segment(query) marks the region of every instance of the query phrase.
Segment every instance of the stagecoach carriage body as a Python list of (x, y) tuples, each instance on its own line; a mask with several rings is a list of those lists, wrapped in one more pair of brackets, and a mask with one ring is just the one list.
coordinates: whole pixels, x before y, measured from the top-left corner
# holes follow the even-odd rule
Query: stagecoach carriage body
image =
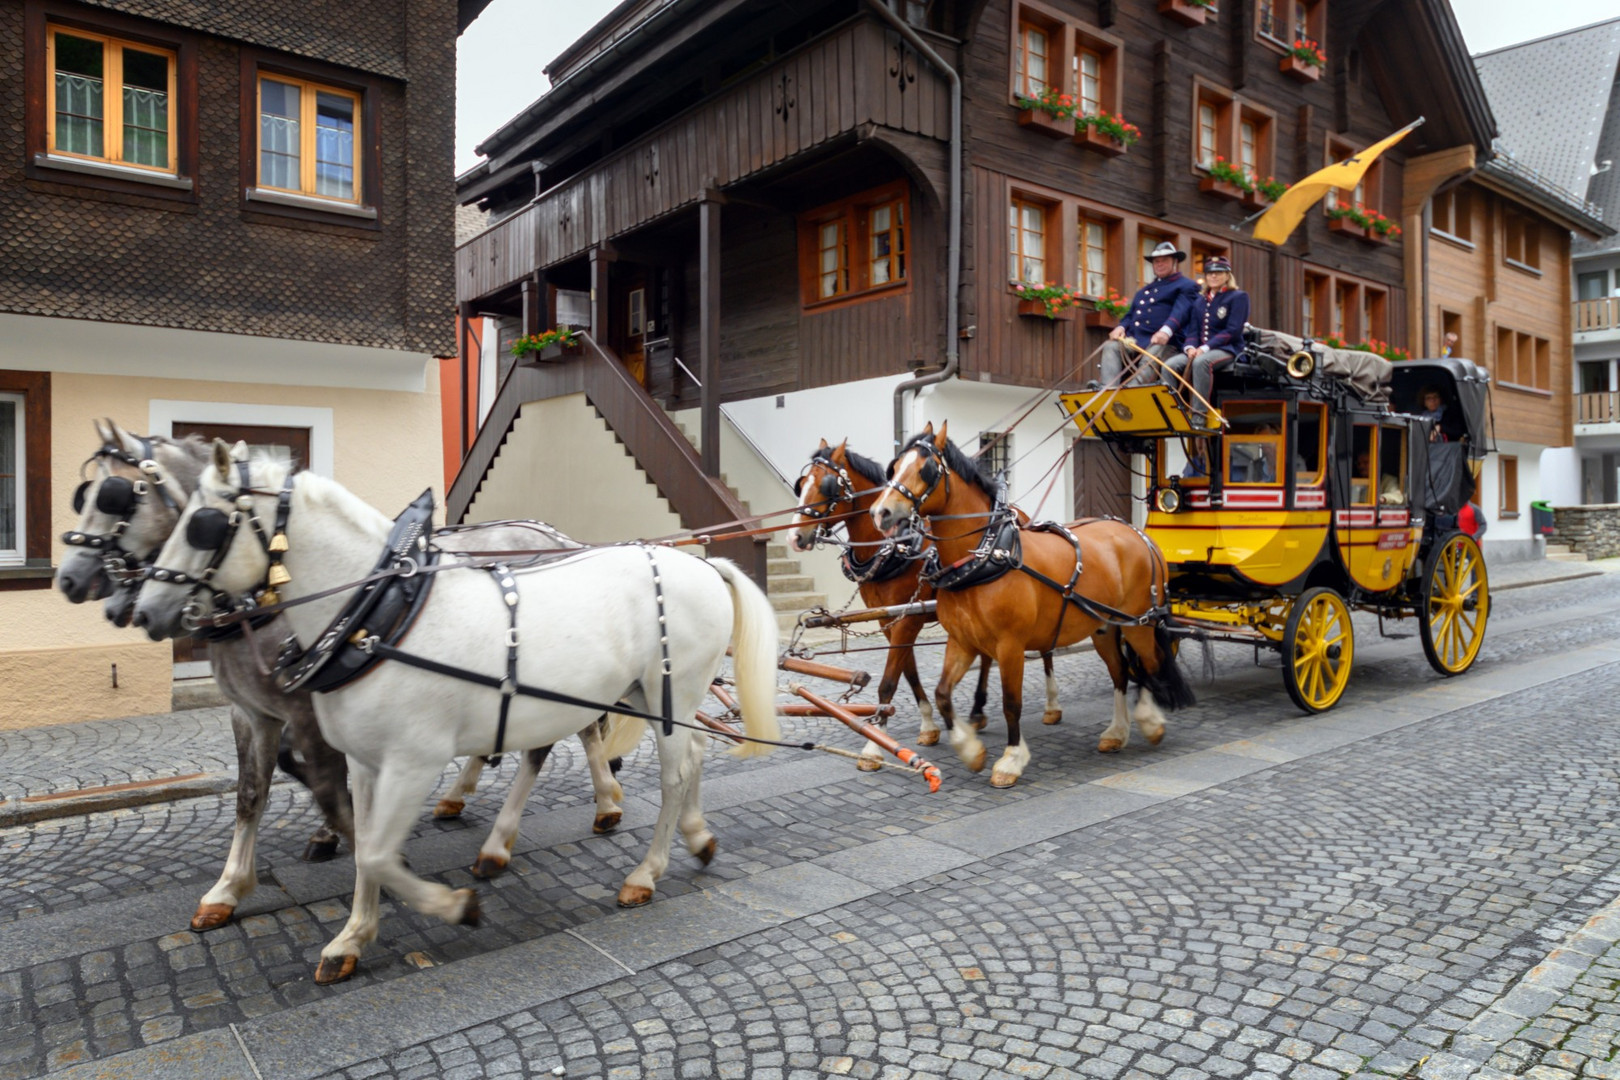
[[(1429, 663), (1446, 676), (1465, 672), (1477, 656), (1490, 606), (1485, 565), (1474, 538), (1455, 529), (1456, 515), (1472, 490), (1475, 464), (1490, 449), (1488, 376), (1469, 361), (1448, 358), (1390, 363), (1369, 353), (1322, 348), (1282, 334), (1249, 328), (1240, 357), (1217, 374), (1205, 427), (1193, 428), (1190, 387), (1158, 384), (1064, 395), (1062, 401), (1086, 437), (1106, 440), (1119, 454), (1140, 453), (1147, 464), (1147, 531), (1169, 562), (1171, 626), (1183, 633), (1257, 645), (1282, 653), (1285, 683), (1295, 702), (1310, 713), (1330, 708), (1344, 693), (1353, 661), (1352, 609), (1375, 612), (1383, 619), (1417, 618)], [(1438, 388), (1452, 413), (1443, 425), (1454, 437), (1432, 442), (1435, 421), (1420, 416), (1422, 392)]]

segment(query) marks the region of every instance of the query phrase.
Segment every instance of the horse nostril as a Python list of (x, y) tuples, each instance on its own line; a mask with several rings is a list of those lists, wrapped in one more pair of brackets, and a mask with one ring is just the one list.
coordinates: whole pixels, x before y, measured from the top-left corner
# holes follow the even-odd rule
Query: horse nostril
[(137, 609), (131, 618), (134, 626), (140, 628), (145, 628), (148, 624), (148, 617), (145, 611)]

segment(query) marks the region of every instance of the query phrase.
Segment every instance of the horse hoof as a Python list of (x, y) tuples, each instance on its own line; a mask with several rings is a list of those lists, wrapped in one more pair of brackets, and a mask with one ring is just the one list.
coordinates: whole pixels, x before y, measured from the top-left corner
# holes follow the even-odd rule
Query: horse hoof
[(1104, 738), (1099, 740), (1098, 747), (1098, 752), (1103, 753), (1117, 753), (1123, 748), (1124, 744), (1121, 740), (1110, 738)]
[(1056, 725), (1060, 723), (1062, 719), (1062, 711), (1059, 709), (1044, 712), (1042, 719), (1042, 723), (1046, 725)]
[(463, 800), (441, 799), (435, 807), (433, 814), (435, 818), (442, 819), (458, 817), (464, 809), (465, 804)]
[(1162, 728), (1154, 732), (1148, 733), (1144, 733), (1150, 745), (1156, 746), (1160, 744), (1164, 736), (1164, 731)]
[(969, 716), (970, 721), (975, 731), (982, 731), (988, 726), (988, 719), (985, 713), (976, 713)]
[(473, 889), (455, 890), (459, 894), (464, 894), (466, 899), (461, 915), (457, 922), (457, 924), (477, 928), (480, 924), (480, 909), (477, 894)]
[(604, 834), (612, 831), (619, 825), (622, 819), (622, 812), (614, 812), (597, 815), (593, 823), (593, 833)]
[(986, 751), (982, 743), (971, 760), (964, 758), (964, 762), (970, 770), (976, 773), (982, 771), (985, 765), (986, 759)]
[(349, 955), (334, 957), (322, 957), (315, 972), (314, 980), (317, 984), (328, 985), (347, 980), (352, 976), (357, 966), (358, 957)]
[(881, 759), (865, 757), (860, 757), (857, 762), (857, 767), (859, 771), (866, 772), (874, 772), (880, 770), (882, 763)]
[(338, 841), (335, 837), (330, 839), (310, 840), (302, 856), (302, 861), (313, 863), (319, 863), (333, 860), (337, 856), (338, 848)]
[(645, 886), (627, 884), (620, 889), (617, 900), (618, 906), (622, 908), (631, 908), (643, 906), (651, 901), (653, 894), (653, 889)]
[(938, 744), (940, 736), (939, 729), (927, 729), (919, 732), (917, 741), (919, 746), (932, 746)]
[(234, 905), (202, 903), (190, 921), (190, 928), (195, 931), (205, 931), (219, 928), (229, 922), (234, 912)]
[(1014, 786), (1019, 779), (1019, 775), (1003, 772), (993, 772), (991, 779), (992, 786), (999, 788), (1009, 788)]
[(712, 835), (704, 846), (694, 853), (704, 866), (710, 865), (717, 851), (717, 839)]
[(502, 856), (480, 853), (470, 870), (471, 874), (479, 879), (488, 880), (495, 878), (504, 873), (508, 865), (508, 860)]

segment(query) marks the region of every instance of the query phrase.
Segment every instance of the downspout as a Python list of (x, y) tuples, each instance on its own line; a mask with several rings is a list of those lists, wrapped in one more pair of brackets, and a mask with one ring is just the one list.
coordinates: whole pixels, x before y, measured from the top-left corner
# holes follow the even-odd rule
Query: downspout
[(897, 32), (916, 51), (949, 80), (951, 89), (951, 125), (949, 146), (948, 245), (946, 316), (947, 340), (945, 365), (938, 371), (919, 375), (896, 386), (893, 397), (894, 454), (898, 455), (904, 435), (904, 398), (907, 393), (944, 381), (956, 375), (959, 363), (959, 304), (962, 206), (961, 119), (961, 83), (959, 75), (915, 30), (879, 0), (867, 0), (867, 5)]

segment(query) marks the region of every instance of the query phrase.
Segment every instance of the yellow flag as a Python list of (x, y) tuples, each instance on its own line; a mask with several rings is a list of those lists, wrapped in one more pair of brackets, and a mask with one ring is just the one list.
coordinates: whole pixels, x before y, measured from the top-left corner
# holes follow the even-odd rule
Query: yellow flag
[(1342, 161), (1328, 166), (1293, 184), (1256, 223), (1253, 235), (1257, 238), (1281, 246), (1302, 220), (1306, 212), (1330, 191), (1335, 189), (1352, 190), (1359, 184), (1366, 171), (1382, 152), (1395, 144), (1422, 122), (1422, 118), (1397, 132)]

